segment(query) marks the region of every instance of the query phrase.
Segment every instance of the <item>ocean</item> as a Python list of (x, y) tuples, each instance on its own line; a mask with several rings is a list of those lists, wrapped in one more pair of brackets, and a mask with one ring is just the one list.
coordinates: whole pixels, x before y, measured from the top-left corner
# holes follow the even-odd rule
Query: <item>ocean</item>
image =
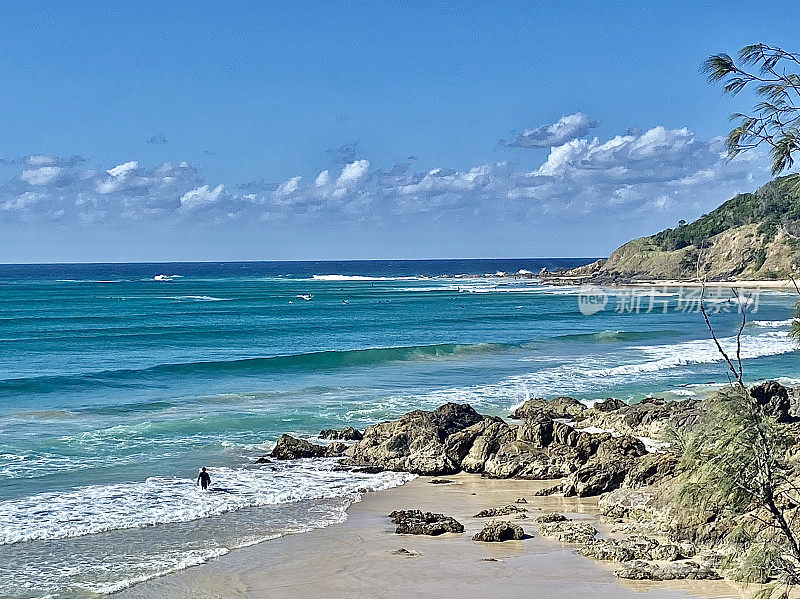
[[(526, 274), (589, 263), (590, 259), (512, 259), (494, 260), (26, 265), (0, 267), (0, 597), (86, 598), (100, 596), (152, 577), (198, 564), (239, 547), (343, 521), (348, 506), (366, 492), (404, 484), (411, 476), (400, 473), (353, 473), (338, 469), (336, 460), (256, 464), (283, 432), (313, 440), (322, 428), (370, 425), (417, 408), (430, 409), (448, 401), (469, 402), (481, 412), (503, 416), (528, 397), (567, 394), (589, 402), (611, 396), (635, 402), (650, 394), (675, 400), (708, 395), (727, 380), (726, 370), (691, 299), (673, 290), (591, 292), (575, 287), (543, 286)], [(796, 296), (765, 290), (752, 295), (743, 336), (743, 365), (748, 382), (775, 377), (787, 384), (800, 380), (800, 364), (788, 332)], [(716, 332), (729, 349), (740, 321), (730, 297), (710, 293), (709, 301)], [(210, 468), (213, 492), (202, 492), (194, 484), (200, 466)], [(483, 275), (523, 272), (525, 277)]]

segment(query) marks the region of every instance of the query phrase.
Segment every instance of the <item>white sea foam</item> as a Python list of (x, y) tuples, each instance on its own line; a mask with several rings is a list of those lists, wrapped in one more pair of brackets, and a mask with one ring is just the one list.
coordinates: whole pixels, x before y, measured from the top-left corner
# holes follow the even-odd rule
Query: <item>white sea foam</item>
[(233, 469), (216, 468), (211, 471), (214, 491), (204, 492), (198, 489), (192, 479), (153, 477), (143, 482), (86, 486), (58, 492), (47, 492), (0, 502), (0, 545), (32, 540), (76, 537), (105, 531), (195, 520), (254, 506), (271, 505), (309, 499), (340, 497), (357, 498), (359, 493), (390, 488), (404, 483), (415, 477), (406, 473), (387, 472), (372, 474), (335, 470), (337, 460), (313, 461), (300, 460), (283, 464), (275, 469), (271, 467)]
[(788, 319), (786, 320), (760, 321), (758, 320), (749, 322), (751, 325), (755, 326), (775, 328), (780, 327), (789, 326), (793, 323), (793, 319)]
[(221, 298), (212, 296), (202, 295), (184, 295), (180, 296), (165, 296), (160, 299), (167, 299), (181, 301), (215, 302), (222, 301), (230, 301), (234, 298)]

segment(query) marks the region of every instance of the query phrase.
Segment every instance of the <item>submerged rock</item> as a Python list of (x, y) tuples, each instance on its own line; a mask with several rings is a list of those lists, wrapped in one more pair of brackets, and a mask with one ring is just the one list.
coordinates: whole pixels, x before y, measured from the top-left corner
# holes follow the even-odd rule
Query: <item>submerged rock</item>
[(491, 508), (483, 510), (474, 516), (472, 517), (479, 518), (503, 516), (523, 512), (527, 512), (526, 508), (510, 504), (499, 507)]
[(319, 436), (322, 439), (349, 441), (357, 441), (363, 439), (363, 434), (358, 430), (353, 427), (347, 427), (340, 429), (327, 429), (320, 431)]
[(269, 455), (273, 458), (283, 460), (290, 460), (304, 458), (339, 457), (343, 455), (347, 447), (344, 443), (339, 442), (335, 442), (329, 445), (323, 445), (313, 444), (305, 440), (295, 438), (287, 434), (283, 434), (278, 440), (276, 446)]
[(396, 531), (397, 534), (408, 534), (437, 536), (448, 532), (457, 533), (463, 533), (464, 529), (463, 525), (453, 518), (440, 513), (423, 512), (419, 510), (398, 510), (392, 512), (389, 516), (393, 523), (397, 524)]
[(518, 540), (523, 539), (525, 535), (522, 527), (514, 523), (503, 520), (491, 520), (484, 524), (484, 528), (473, 536), (473, 541), (488, 542), (502, 542), (510, 540)]

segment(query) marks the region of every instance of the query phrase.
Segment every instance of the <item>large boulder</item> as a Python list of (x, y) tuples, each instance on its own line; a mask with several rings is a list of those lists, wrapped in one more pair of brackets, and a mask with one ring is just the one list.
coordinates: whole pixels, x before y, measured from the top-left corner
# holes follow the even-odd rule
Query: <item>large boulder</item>
[(597, 404), (591, 409), (585, 412), (581, 421), (581, 426), (592, 426), (634, 436), (659, 437), (668, 429), (687, 431), (697, 428), (702, 420), (705, 407), (702, 401), (691, 399), (672, 401), (656, 398), (646, 398), (637, 404), (620, 406), (612, 410), (605, 410), (603, 406)]
[(396, 510), (389, 515), (391, 521), (397, 525), (395, 533), (400, 534), (408, 534), (437, 536), (446, 533), (463, 533), (464, 529), (463, 525), (453, 518), (440, 513), (423, 512), (419, 510)]
[[(376, 469), (403, 471), (424, 475), (437, 475), (452, 474), (461, 470), (459, 451), (447, 443), (448, 437), (484, 421), (483, 417), (467, 404), (448, 403), (431, 412), (420, 410), (413, 411), (394, 421), (385, 422), (368, 427), (363, 434), (363, 438), (348, 449), (345, 464), (352, 466), (364, 466)], [(465, 441), (459, 445), (461, 453), (470, 444)]]
[(788, 422), (794, 419), (789, 414), (791, 406), (788, 390), (782, 385), (776, 381), (766, 381), (750, 388), (750, 394), (756, 402), (760, 409), (769, 416), (773, 417), (779, 422)]
[(276, 446), (270, 454), (271, 457), (282, 460), (288, 460), (306, 458), (338, 457), (343, 455), (348, 446), (337, 441), (329, 445), (322, 445), (314, 444), (302, 439), (298, 439), (287, 434), (283, 434), (278, 440)]
[(484, 526), (484, 528), (473, 536), (473, 541), (488, 542), (502, 542), (510, 540), (521, 540), (525, 536), (522, 527), (514, 523), (502, 520), (490, 520)]

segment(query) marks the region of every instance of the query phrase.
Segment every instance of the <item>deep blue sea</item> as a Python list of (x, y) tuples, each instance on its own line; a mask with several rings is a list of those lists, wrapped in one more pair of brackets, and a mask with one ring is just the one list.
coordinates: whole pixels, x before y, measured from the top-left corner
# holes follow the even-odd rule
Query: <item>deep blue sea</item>
[[(496, 260), (39, 265), (0, 266), (0, 597), (93, 597), (224, 554), (234, 548), (342, 521), (347, 506), (364, 492), (401, 484), (409, 478), (399, 473), (357, 474), (337, 470), (335, 461), (256, 465), (253, 460), (268, 452), (281, 432), (313, 439), (321, 428), (368, 425), (417, 408), (433, 408), (447, 401), (469, 402), (482, 412), (503, 415), (528, 397), (568, 394), (588, 402), (611, 396), (634, 402), (649, 394), (674, 399), (707, 395), (727, 380), (725, 367), (710, 340), (701, 316), (677, 290), (611, 291), (603, 310), (587, 316), (579, 308), (579, 287), (547, 287), (513, 273), (589, 263), (588, 259), (516, 259)], [(792, 294), (764, 291), (751, 301), (743, 338), (744, 374), (749, 381), (777, 377), (789, 384), (800, 378), (798, 355), (787, 334), (796, 298)], [(728, 296), (710, 293), (713, 320), (727, 348), (740, 320)], [(194, 484), (199, 466), (210, 468), (214, 492), (200, 492)]]

